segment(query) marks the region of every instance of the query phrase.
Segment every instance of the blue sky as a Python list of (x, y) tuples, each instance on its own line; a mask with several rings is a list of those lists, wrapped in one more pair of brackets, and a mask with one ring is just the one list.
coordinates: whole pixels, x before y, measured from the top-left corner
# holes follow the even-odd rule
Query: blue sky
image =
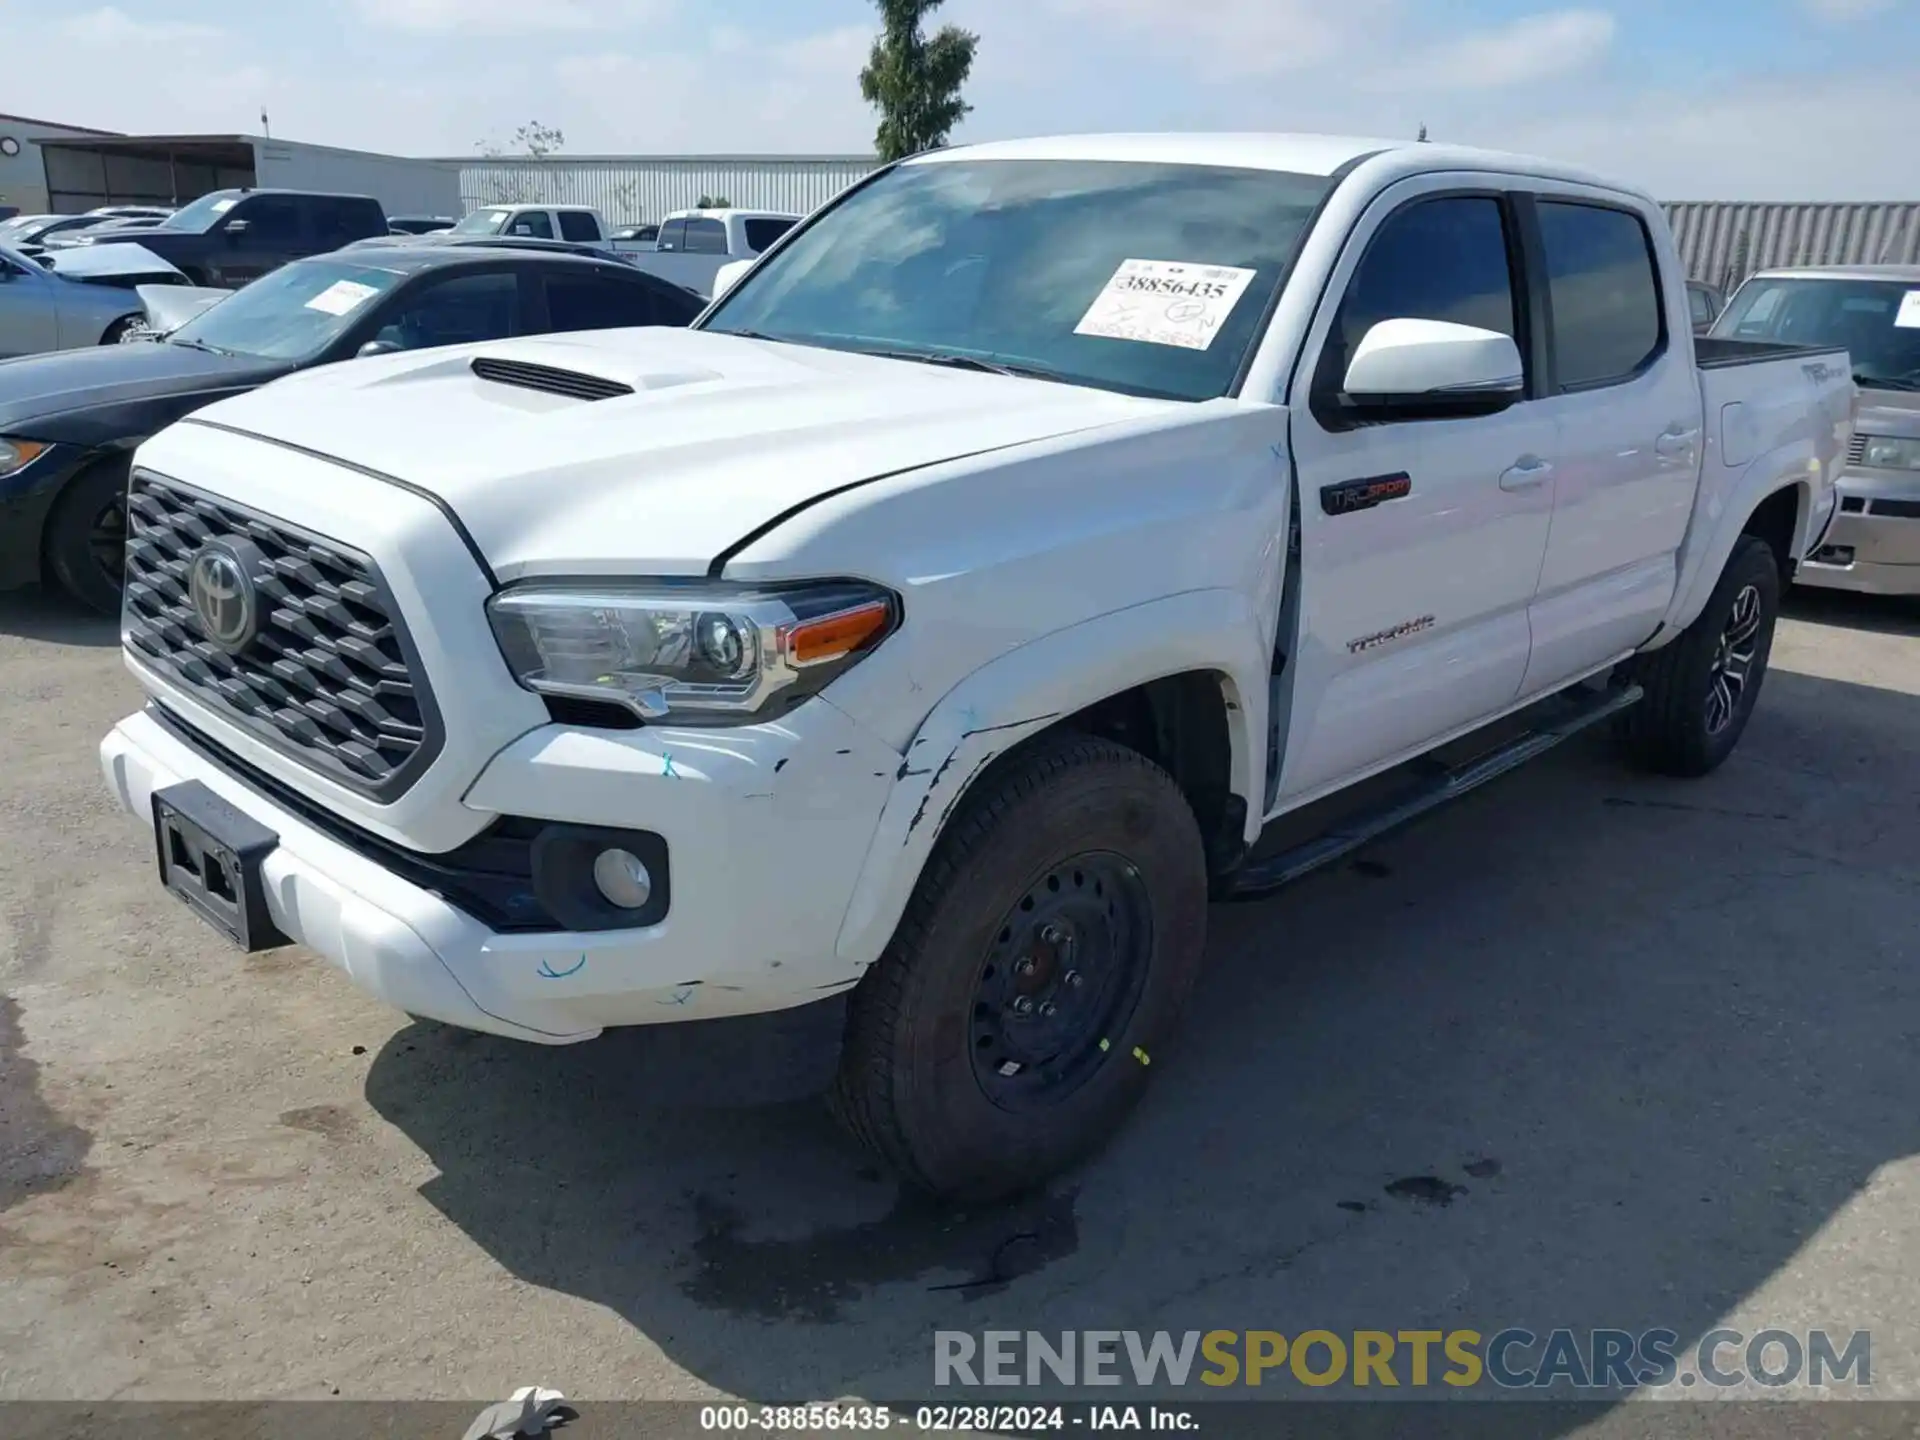
[[(1920, 199), (1920, 0), (1346, 0), (948, 0), (937, 16), (980, 33), (981, 55), (967, 96), (977, 107), (956, 140), (1104, 129), (1280, 129), (1411, 135), (1424, 120), (1434, 137), (1551, 154), (1631, 177), (1667, 198)], [(533, 118), (562, 129), (571, 153), (853, 152), (870, 148), (873, 123), (855, 85), (876, 21), (868, 0), (195, 0), (0, 0), (0, 28), (9, 52), (0, 110), (83, 125), (166, 132), (255, 131), (263, 103), (278, 136), (407, 154), (466, 154)]]

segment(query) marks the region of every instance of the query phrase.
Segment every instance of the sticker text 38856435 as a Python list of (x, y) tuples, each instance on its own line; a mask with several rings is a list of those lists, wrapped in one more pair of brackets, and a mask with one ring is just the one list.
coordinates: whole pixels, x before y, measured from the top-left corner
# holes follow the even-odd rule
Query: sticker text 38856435
[(1253, 269), (1127, 258), (1116, 270), (1075, 328), (1076, 334), (1201, 350), (1208, 348), (1255, 276)]

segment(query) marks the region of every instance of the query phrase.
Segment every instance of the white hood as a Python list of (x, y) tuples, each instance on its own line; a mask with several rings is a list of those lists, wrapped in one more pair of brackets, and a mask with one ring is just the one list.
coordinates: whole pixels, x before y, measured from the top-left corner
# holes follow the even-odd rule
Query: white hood
[[(712, 560), (749, 533), (821, 496), (882, 476), (1155, 413), (1166, 404), (1087, 389), (679, 329), (663, 328), (580, 333), (343, 362), (309, 371), (203, 410), (198, 418), (292, 444), (393, 476), (438, 495), (457, 513), (501, 579), (535, 573), (702, 574)], [(589, 401), (480, 378), (471, 367), (479, 357), (550, 367), (620, 382), (636, 393)]]

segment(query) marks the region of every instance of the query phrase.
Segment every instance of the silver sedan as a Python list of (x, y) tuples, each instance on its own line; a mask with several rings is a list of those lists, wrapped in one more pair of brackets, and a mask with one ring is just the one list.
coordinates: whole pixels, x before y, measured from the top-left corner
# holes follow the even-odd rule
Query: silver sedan
[(143, 318), (143, 305), (134, 290), (117, 284), (88, 282), (61, 274), (0, 245), (0, 359), (115, 342), (137, 329)]

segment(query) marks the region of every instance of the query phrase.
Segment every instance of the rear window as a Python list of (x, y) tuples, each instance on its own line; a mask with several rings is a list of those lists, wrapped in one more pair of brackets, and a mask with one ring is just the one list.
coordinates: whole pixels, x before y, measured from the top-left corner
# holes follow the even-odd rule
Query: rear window
[(712, 219), (689, 219), (685, 224), (685, 243), (684, 248), (687, 253), (728, 254), (726, 227), (721, 221)]
[(794, 221), (781, 219), (748, 219), (744, 222), (745, 238), (748, 249), (756, 255), (768, 248), (793, 227)]
[(1628, 379), (1659, 353), (1664, 343), (1661, 303), (1650, 239), (1642, 221), (1631, 212), (1589, 204), (1543, 201), (1537, 207), (1547, 269), (1552, 316), (1551, 337), (1557, 384), (1563, 390), (1590, 388)]
[(562, 238), (569, 241), (582, 242), (595, 242), (602, 238), (597, 221), (591, 213), (583, 211), (561, 211), (558, 216)]

